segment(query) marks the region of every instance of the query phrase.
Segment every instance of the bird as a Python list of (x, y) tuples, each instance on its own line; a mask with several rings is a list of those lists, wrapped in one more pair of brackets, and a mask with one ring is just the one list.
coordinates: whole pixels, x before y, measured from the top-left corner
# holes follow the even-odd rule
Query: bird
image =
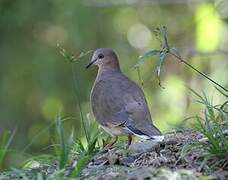
[(124, 135), (128, 136), (128, 140), (127, 147), (131, 146), (132, 140), (132, 136), (136, 136), (142, 139), (147, 140), (162, 141), (164, 138), (158, 128), (154, 126), (152, 120), (151, 116), (146, 99), (142, 90), (136, 83), (123, 74), (120, 68), (119, 60), (116, 53), (110, 48), (100, 48), (95, 50), (89, 63), (87, 64), (86, 69), (93, 65), (98, 66), (98, 72), (90, 94), (90, 101), (93, 114), (95, 118), (99, 124), (112, 138), (112, 142), (107, 145), (106, 148), (111, 148), (117, 141), (119, 136)]

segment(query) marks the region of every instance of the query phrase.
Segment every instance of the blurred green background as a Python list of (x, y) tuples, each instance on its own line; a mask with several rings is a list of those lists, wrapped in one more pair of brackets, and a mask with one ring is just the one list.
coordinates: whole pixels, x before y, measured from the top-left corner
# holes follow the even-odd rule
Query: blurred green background
[[(49, 130), (45, 131), (38, 137), (35, 136), (51, 124), (60, 110), (65, 117), (75, 117), (65, 122), (65, 129), (70, 132), (73, 126), (78, 137), (82, 136), (80, 129), (80, 118), (78, 104), (75, 94), (77, 88), (80, 92), (80, 98), (82, 102), (83, 112), (86, 118), (90, 112), (89, 95), (97, 71), (95, 67), (85, 71), (85, 67), (91, 56), (87, 56), (74, 64), (72, 74), (72, 66), (59, 53), (57, 47), (58, 43), (77, 56), (83, 51), (92, 50), (102, 47), (111, 47), (117, 52), (123, 72), (133, 80), (139, 83), (137, 73), (132, 67), (138, 62), (137, 57), (152, 48), (159, 48), (159, 43), (153, 33), (154, 28), (165, 25), (168, 29), (169, 43), (178, 48), (183, 57), (196, 67), (227, 87), (228, 83), (227, 64), (228, 44), (228, 5), (227, 1), (168, 0), (155, 1), (143, 0), (138, 1), (130, 0), (115, 0), (111, 1), (101, 0), (67, 0), (41, 0), (37, 1), (25, 0), (16, 1), (0, 0), (0, 7), (0, 136), (4, 131), (17, 129), (11, 148), (16, 152), (20, 152), (29, 144), (33, 142), (26, 152), (31, 153), (45, 152), (47, 146), (51, 144), (51, 134)], [(184, 119), (200, 112), (200, 106), (194, 102), (187, 87), (191, 87), (200, 92), (204, 91), (214, 97), (214, 102), (219, 102), (221, 97), (217, 97), (214, 88), (210, 83), (175, 60), (168, 57), (162, 72), (162, 83), (165, 89), (160, 88), (157, 82), (155, 70), (157, 61), (156, 56), (140, 67), (144, 84), (143, 88), (155, 123), (164, 133), (181, 125)], [(15, 153), (8, 157), (8, 162), (17, 164), (23, 157), (23, 153)], [(75, 86), (75, 76), (78, 80)]]

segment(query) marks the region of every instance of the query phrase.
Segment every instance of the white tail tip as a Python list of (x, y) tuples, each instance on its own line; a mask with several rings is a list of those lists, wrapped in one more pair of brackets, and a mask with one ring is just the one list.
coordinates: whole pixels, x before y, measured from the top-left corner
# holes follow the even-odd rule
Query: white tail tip
[(154, 141), (160, 142), (164, 140), (164, 136), (153, 136), (152, 135), (151, 140)]

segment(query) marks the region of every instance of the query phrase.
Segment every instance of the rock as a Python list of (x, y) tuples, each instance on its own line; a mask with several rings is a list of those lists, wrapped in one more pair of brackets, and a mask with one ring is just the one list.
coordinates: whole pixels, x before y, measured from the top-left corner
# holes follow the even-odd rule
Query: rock
[(172, 138), (168, 138), (168, 139), (163, 141), (164, 144), (167, 145), (173, 145), (178, 143), (178, 139), (174, 137)]
[(160, 144), (160, 143), (155, 141), (149, 140), (146, 141), (137, 143), (136, 143), (129, 146), (129, 150), (136, 153), (140, 153), (153, 151), (158, 148), (159, 148)]
[(150, 178), (152, 174), (153, 173), (151, 173), (149, 168), (141, 168), (137, 169), (129, 173), (126, 178), (128, 180), (139, 180), (150, 179)]
[(118, 154), (112, 151), (111, 150), (108, 154), (107, 158), (110, 165), (118, 164), (116, 163), (119, 161), (119, 157)]

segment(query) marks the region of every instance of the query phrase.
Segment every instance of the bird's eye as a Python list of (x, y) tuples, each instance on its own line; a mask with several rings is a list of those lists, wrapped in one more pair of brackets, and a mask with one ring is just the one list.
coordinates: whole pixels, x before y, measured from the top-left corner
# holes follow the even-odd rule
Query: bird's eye
[(104, 55), (103, 54), (99, 54), (98, 57), (100, 59), (104, 58)]

